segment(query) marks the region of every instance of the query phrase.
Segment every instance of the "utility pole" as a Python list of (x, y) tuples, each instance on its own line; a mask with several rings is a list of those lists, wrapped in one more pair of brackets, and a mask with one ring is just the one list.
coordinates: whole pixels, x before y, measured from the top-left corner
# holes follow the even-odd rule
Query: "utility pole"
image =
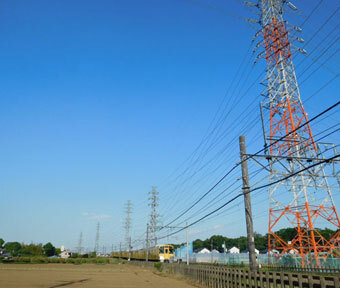
[(149, 225), (150, 224), (149, 228), (150, 230), (150, 236), (149, 234), (151, 246), (153, 246), (153, 247), (157, 245), (157, 237), (158, 223), (158, 219), (159, 215), (157, 212), (157, 208), (159, 204), (158, 191), (157, 193), (156, 187), (152, 187), (152, 191), (148, 193), (152, 196), (149, 197), (150, 202), (149, 205), (151, 208)]
[(149, 258), (149, 223), (147, 223), (146, 238), (146, 262), (148, 262)]
[(248, 244), (249, 256), (249, 262), (251, 271), (256, 270), (256, 264), (255, 245), (254, 240), (253, 223), (252, 216), (251, 203), (249, 185), (249, 181), (247, 159), (246, 151), (245, 138), (244, 136), (240, 136), (239, 139), (240, 152), (242, 172), (243, 188), (245, 211), (247, 231)]
[(77, 250), (78, 254), (81, 254), (82, 252), (82, 242), (83, 234), (81, 231), (80, 234), (78, 244), (78, 249)]
[[(264, 97), (260, 104), (268, 118), (268, 125), (263, 130), (265, 143), (264, 155), (255, 154), (251, 156), (262, 169), (266, 166), (269, 173), (269, 189), (268, 261), (273, 256), (274, 263), (285, 256), (287, 252), (292, 250), (296, 263), (302, 267), (310, 267), (315, 265), (319, 268), (326, 265), (329, 255), (339, 257), (340, 235), (340, 219), (332, 195), (332, 190), (339, 188), (339, 185), (333, 186), (339, 180), (339, 168), (335, 164), (336, 160), (324, 161), (337, 156), (336, 144), (316, 142), (301, 97), (292, 56), (300, 52), (306, 55), (305, 45), (301, 48), (292, 43), (305, 41), (296, 34), (302, 32), (302, 28), (289, 23), (284, 18), (285, 9), (299, 10), (290, 1), (282, 0), (258, 0), (256, 4), (248, 1), (243, 1), (260, 17), (254, 21), (260, 25), (253, 39), (253, 43), (257, 43), (253, 51), (257, 54), (255, 62), (261, 58), (266, 60), (266, 79), (260, 83), (265, 86), (261, 93)], [(275, 232), (282, 227), (291, 227), (297, 232), (290, 244)], [(337, 231), (330, 239), (315, 227), (326, 226)], [(302, 173), (294, 174), (300, 170), (305, 169), (311, 163), (318, 166), (314, 169), (308, 169)], [(280, 181), (285, 178), (289, 181)], [(263, 114), (261, 110), (261, 119)]]
[(119, 249), (120, 253), (120, 257), (118, 258), (121, 258), (122, 254), (121, 256), (122, 250), (122, 246), (120, 241), (120, 251)]
[(95, 251), (93, 252), (97, 253), (99, 251), (99, 247), (100, 231), (100, 224), (99, 222), (97, 223), (96, 232), (95, 247)]
[(188, 266), (189, 264), (189, 235), (188, 228), (188, 224), (186, 221), (186, 262)]
[(131, 232), (131, 219), (132, 205), (130, 200), (128, 200), (125, 206), (125, 211), (126, 215), (125, 222), (125, 241), (127, 249), (129, 255), (129, 259), (130, 259), (131, 239), (130, 230)]
[(226, 264), (226, 244), (224, 240), (224, 248), (223, 246), (224, 250), (224, 264)]
[(213, 249), (213, 241), (211, 238), (211, 265), (213, 262), (213, 251), (212, 253)]

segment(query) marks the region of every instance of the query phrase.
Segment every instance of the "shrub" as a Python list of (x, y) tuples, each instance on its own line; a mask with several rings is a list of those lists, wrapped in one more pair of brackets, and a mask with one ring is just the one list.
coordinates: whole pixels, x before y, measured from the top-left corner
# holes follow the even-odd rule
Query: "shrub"
[(36, 264), (44, 263), (48, 263), (49, 261), (50, 260), (46, 257), (32, 257), (31, 259), (31, 263), (38, 263)]
[(74, 264), (76, 259), (72, 258), (67, 258), (66, 261), (66, 263), (69, 263)]
[(163, 269), (163, 267), (162, 263), (154, 263), (154, 268), (158, 270), (160, 273)]
[(31, 263), (31, 257), (27, 257), (21, 256), (23, 257), (18, 257), (14, 259), (15, 262), (20, 263)]

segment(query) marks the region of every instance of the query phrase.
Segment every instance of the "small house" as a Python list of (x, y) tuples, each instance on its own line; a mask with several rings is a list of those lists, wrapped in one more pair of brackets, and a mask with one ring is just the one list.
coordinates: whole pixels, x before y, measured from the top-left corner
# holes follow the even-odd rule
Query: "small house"
[(229, 249), (229, 253), (232, 254), (239, 254), (240, 253), (240, 249), (236, 247), (233, 247)]
[(201, 254), (205, 254), (212, 253), (206, 248), (204, 248), (197, 253)]

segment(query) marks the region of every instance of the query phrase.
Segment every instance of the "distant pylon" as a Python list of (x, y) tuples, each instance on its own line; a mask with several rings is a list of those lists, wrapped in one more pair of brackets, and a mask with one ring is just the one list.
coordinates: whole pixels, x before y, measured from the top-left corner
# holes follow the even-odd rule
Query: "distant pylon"
[(157, 191), (156, 187), (152, 187), (152, 191), (148, 193), (150, 194), (149, 201), (150, 201), (149, 205), (151, 208), (149, 223), (149, 242), (151, 247), (153, 247), (157, 245), (157, 233), (159, 221), (158, 218), (159, 218), (159, 214), (157, 212), (157, 208), (159, 204), (159, 200), (158, 196), (159, 194)]
[(127, 250), (129, 253), (131, 249), (131, 221), (132, 205), (130, 200), (128, 200), (125, 206), (125, 211), (126, 215), (125, 222), (125, 239)]
[[(332, 196), (331, 187), (338, 186), (339, 170), (336, 165), (337, 161), (324, 162), (324, 160), (338, 154), (333, 144), (318, 143), (314, 141), (310, 125), (306, 124), (308, 120), (301, 99), (292, 58), (292, 54), (300, 52), (307, 53), (302, 49), (290, 44), (294, 41), (304, 42), (300, 37), (291, 37), (291, 32), (301, 32), (301, 28), (289, 25), (282, 17), (285, 4), (291, 9), (297, 9), (292, 3), (284, 0), (259, 0), (257, 4), (244, 2), (248, 5), (259, 8), (261, 29), (255, 36), (261, 36), (261, 40), (256, 44), (254, 51), (263, 49), (256, 58), (265, 58), (267, 63), (267, 75), (265, 83), (267, 87), (262, 94), (265, 98), (262, 104), (263, 110), (269, 114), (269, 129), (264, 129), (265, 139), (266, 155), (256, 157), (268, 162), (269, 182), (275, 184), (270, 186), (269, 191), (270, 204), (269, 211), (268, 255), (275, 255), (277, 260), (289, 253), (296, 258), (302, 267), (325, 265), (328, 257), (340, 257), (340, 220)], [(288, 226), (294, 227), (296, 236), (291, 241), (285, 242), (275, 231)], [(317, 228), (328, 226), (338, 231), (331, 239), (326, 239)], [(284, 181), (279, 181), (312, 164), (318, 164), (313, 169), (309, 169)]]
[(77, 250), (78, 254), (81, 254), (82, 252), (82, 244), (83, 234), (84, 233), (80, 232), (78, 243), (78, 248), (77, 246), (78, 249)]
[(99, 247), (100, 231), (100, 224), (98, 221), (96, 228), (96, 234), (95, 245), (95, 249), (94, 249), (97, 254), (99, 251)]

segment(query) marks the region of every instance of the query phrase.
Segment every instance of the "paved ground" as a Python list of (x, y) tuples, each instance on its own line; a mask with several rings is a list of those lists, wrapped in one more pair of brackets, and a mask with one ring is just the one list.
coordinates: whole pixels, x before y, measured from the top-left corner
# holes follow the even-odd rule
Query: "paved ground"
[(60, 287), (73, 288), (80, 287), (87, 288), (104, 288), (108, 287), (117, 288), (143, 287), (176, 288), (187, 288), (194, 287), (183, 281), (163, 276), (157, 275), (150, 270), (137, 267), (125, 264), (100, 265), (90, 264), (76, 265), (70, 264), (0, 264), (0, 288), (56, 288)]

